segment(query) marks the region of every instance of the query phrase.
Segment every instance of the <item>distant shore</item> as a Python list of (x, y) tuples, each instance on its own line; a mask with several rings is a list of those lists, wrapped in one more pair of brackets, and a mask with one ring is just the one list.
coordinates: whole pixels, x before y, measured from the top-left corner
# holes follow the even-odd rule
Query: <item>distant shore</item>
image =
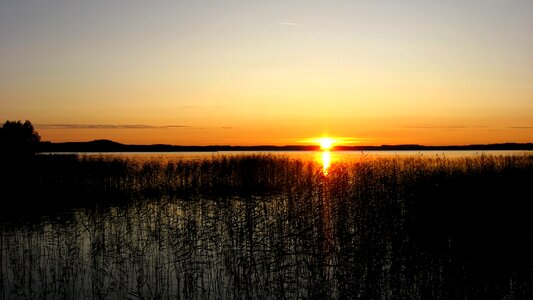
[[(41, 142), (39, 148), (39, 152), (206, 152), (229, 151), (316, 151), (321, 149), (318, 145), (292, 145), (278, 146), (268, 145), (246, 146), (217, 145), (201, 146), (186, 146), (159, 144), (147, 145), (137, 145), (123, 144), (108, 140), (96, 140), (88, 142), (67, 142), (61, 143)], [(482, 144), (460, 145), (438, 146), (430, 146), (414, 144), (392, 145), (366, 146), (335, 146), (334, 151), (419, 151), (436, 150), (443, 151), (472, 150), (476, 151), (493, 150), (533, 150), (533, 143), (501, 143), (497, 144)]]

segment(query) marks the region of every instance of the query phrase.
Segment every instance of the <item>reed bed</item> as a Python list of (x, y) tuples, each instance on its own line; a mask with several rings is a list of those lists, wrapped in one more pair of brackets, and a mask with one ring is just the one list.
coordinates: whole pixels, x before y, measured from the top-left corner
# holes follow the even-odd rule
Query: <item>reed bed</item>
[(3, 214), (0, 233), (0, 299), (35, 299), (39, 298), (206, 299), (244, 298), (249, 299), (309, 298), (400, 299), (528, 299), (532, 297), (533, 263), (532, 202), (533, 156), (484, 156), (449, 159), (413, 157), (366, 158), (357, 161), (333, 164), (325, 176), (320, 163), (274, 155), (213, 156), (207, 159), (135, 161), (123, 158), (59, 156), (38, 157), (28, 168), (32, 170), (23, 182), (14, 175), (2, 190), (22, 189), (19, 197), (14, 194), (7, 199), (41, 207), (54, 202), (56, 210), (21, 219)]

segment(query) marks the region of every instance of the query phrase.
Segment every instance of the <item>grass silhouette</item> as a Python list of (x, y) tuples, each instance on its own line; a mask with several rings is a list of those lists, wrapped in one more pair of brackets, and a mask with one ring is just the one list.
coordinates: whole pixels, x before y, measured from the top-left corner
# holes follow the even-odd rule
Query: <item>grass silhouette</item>
[[(22, 166), (8, 163), (2, 178), (3, 202), (0, 258), (2, 271), (0, 295), (5, 298), (262, 298), (465, 299), (526, 299), (532, 296), (533, 264), (532, 201), (533, 155), (444, 158), (401, 157), (375, 158), (366, 157), (358, 161), (333, 163), (325, 177), (319, 163), (275, 155), (237, 155), (215, 156), (202, 159), (146, 160), (105, 156), (39, 155)], [(14, 202), (20, 203), (18, 209), (7, 209)]]

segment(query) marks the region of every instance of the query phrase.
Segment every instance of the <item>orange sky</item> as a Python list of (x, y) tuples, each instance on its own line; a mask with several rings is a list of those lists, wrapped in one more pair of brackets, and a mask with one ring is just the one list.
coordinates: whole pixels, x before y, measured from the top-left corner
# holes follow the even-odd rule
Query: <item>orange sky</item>
[(369, 145), (414, 143), (432, 145), (513, 142), (533, 142), (533, 2), (518, 0), (421, 1), (267, 1), (161, 1), (156, 4), (138, 0), (94, 1), (30, 1), (0, 1), (0, 120), (31, 120), (44, 140), (60, 142), (105, 139), (134, 144), (213, 145), (299, 144), (309, 138), (326, 135), (344, 137), (350, 144)]

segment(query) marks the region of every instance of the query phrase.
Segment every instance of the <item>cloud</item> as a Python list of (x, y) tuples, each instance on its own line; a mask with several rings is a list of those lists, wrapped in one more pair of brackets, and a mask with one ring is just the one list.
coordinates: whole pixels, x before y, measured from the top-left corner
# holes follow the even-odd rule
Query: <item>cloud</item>
[(151, 125), (131, 124), (116, 125), (108, 124), (37, 124), (34, 126), (38, 129), (177, 129), (197, 130), (214, 129), (220, 129), (229, 130), (234, 128), (227, 126), (217, 127), (201, 127), (182, 125), (171, 125), (155, 126)]
[(178, 125), (164, 125), (166, 126), (161, 126), (155, 128), (193, 128), (192, 126)]
[(279, 25), (292, 26), (300, 26), (301, 24), (302, 23), (288, 22), (278, 22), (275, 24)]
[(478, 128), (489, 128), (486, 126), (469, 126), (462, 125), (458, 126), (413, 126), (405, 127), (403, 128), (410, 129), (459, 129)]
[(513, 127), (509, 127), (507, 128), (514, 129), (524, 129), (528, 130), (529, 129), (533, 129), (533, 126), (515, 126)]
[(151, 126), (153, 125), (127, 124), (123, 125), (99, 124), (36, 124), (35, 127), (42, 129), (151, 129), (174, 128), (191, 128), (191, 126), (177, 125)]

